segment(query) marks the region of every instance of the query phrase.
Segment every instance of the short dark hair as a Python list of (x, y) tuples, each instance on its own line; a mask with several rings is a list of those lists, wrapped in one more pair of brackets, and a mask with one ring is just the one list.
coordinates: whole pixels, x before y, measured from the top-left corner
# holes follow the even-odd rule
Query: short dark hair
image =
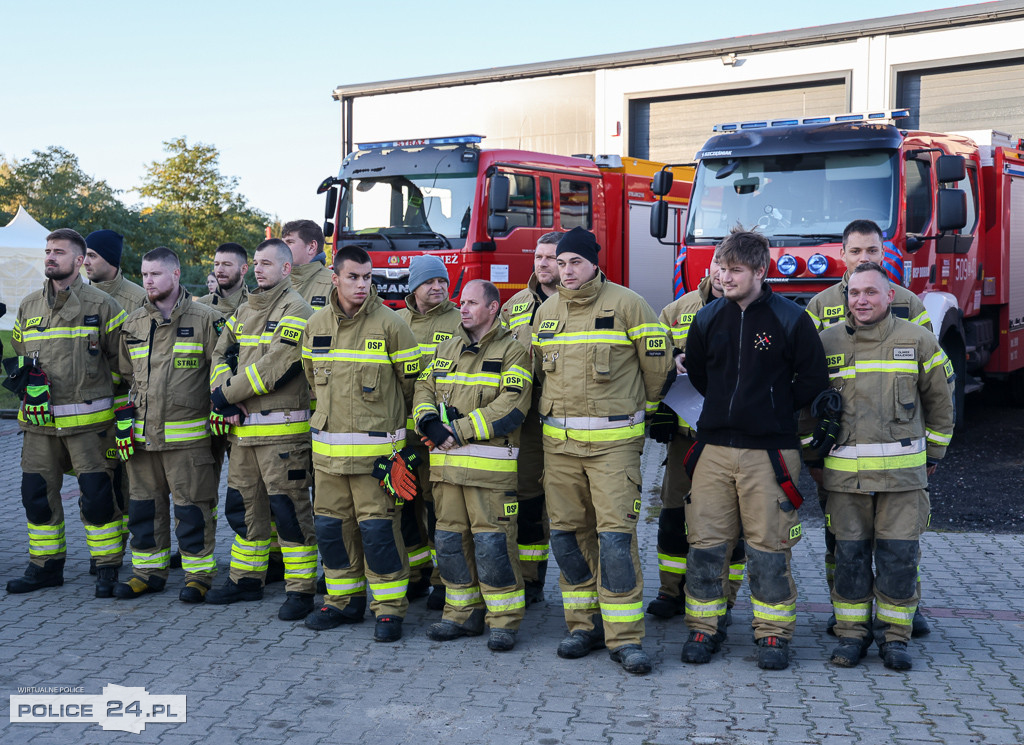
[[(852, 271), (851, 276), (859, 273), (876, 272), (886, 279), (887, 284), (892, 283), (886, 271), (879, 264), (872, 262), (866, 262), (857, 265)], [(861, 233), (864, 231), (853, 231), (856, 232)]]
[(735, 262), (748, 267), (755, 271), (760, 270), (767, 271), (770, 261), (769, 240), (762, 234), (745, 230), (741, 225), (737, 224), (720, 244), (715, 252), (721, 265), (731, 262)]
[(230, 242), (219, 245), (214, 253), (227, 253), (236, 255), (242, 263), (248, 263), (248, 255), (246, 249), (238, 243)]
[(351, 245), (347, 245), (340, 248), (335, 254), (332, 266), (336, 273), (339, 271), (344, 261), (351, 261), (356, 264), (362, 265), (373, 262), (370, 256), (362, 247)]
[(270, 238), (260, 243), (253, 254), (267, 250), (273, 250), (276, 254), (278, 261), (282, 263), (292, 263), (293, 257), (290, 249), (284, 241), (278, 238)]
[(151, 250), (144, 255), (141, 260), (144, 261), (157, 262), (157, 261), (170, 264), (176, 269), (180, 269), (180, 261), (178, 255), (171, 248), (160, 246)]
[(558, 244), (564, 234), (562, 231), (553, 231), (543, 234), (537, 241), (538, 244)]
[(484, 301), (486, 305), (496, 302), (500, 304), (500, 292), (494, 284), (486, 280), (480, 279), (474, 279), (467, 283), (466, 288), (472, 285), (479, 285), (482, 289)]
[(845, 248), (849, 235), (854, 233), (864, 235), (877, 235), (880, 239), (884, 240), (884, 236), (882, 231), (878, 224), (871, 220), (865, 219), (858, 219), (849, 223), (844, 230), (842, 238), (842, 243)]
[(82, 235), (76, 231), (70, 228), (60, 228), (50, 232), (46, 238), (46, 242), (61, 240), (68, 241), (77, 247), (80, 255), (85, 255), (87, 247), (86, 241)]
[(317, 243), (318, 248), (323, 249), (325, 242), (325, 238), (321, 227), (316, 223), (310, 220), (303, 219), (290, 221), (284, 224), (281, 231), (282, 238), (287, 235), (293, 233), (297, 234), (302, 241), (308, 244), (313, 242)]

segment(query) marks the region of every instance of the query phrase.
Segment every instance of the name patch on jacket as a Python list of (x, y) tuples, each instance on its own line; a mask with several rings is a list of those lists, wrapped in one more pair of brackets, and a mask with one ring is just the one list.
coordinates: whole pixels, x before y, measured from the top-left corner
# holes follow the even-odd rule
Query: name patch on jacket
[(613, 316), (606, 316), (604, 317), (599, 317), (595, 319), (595, 329), (613, 329), (615, 320)]
[(199, 368), (200, 364), (200, 359), (197, 357), (191, 357), (187, 358), (176, 358), (174, 361), (174, 366), (176, 369), (195, 368)]
[(329, 347), (333, 337), (326, 335), (321, 336), (314, 336), (312, 340), (312, 347)]
[(485, 373), (501, 373), (502, 369), (501, 360), (487, 360), (482, 363), (481, 371)]
[(539, 335), (552, 335), (558, 330), (559, 320), (546, 320), (541, 322), (539, 329)]
[(663, 337), (648, 337), (645, 341), (646, 356), (664, 356), (666, 349), (666, 339)]
[(893, 349), (893, 360), (916, 360), (916, 349), (912, 347), (910, 348), (904, 348), (898, 347)]
[(844, 365), (845, 361), (845, 355), (840, 353), (841, 354), (826, 355), (826, 366), (830, 368), (835, 367), (840, 367)]
[(525, 301), (527, 302), (518, 303), (512, 306), (511, 313), (516, 314), (522, 313), (529, 309), (530, 303), (529, 301)]
[(840, 319), (845, 315), (844, 310), (844, 306), (840, 305), (838, 306), (832, 306), (823, 308), (823, 318), (830, 319)]
[(179, 327), (177, 330), (177, 337), (194, 337), (194, 327)]
[(270, 332), (275, 331), (278, 325), (278, 321), (268, 321), (265, 327), (265, 331)]
[(382, 339), (365, 339), (365, 351), (372, 352), (381, 352), (385, 351), (385, 341)]
[(439, 343), (452, 338), (452, 334), (442, 332), (434, 332), (432, 339), (433, 343)]
[(86, 315), (83, 320), (84, 325), (91, 326), (100, 326), (100, 319), (98, 315)]
[(321, 296), (317, 295), (312, 297), (310, 301), (311, 307), (322, 307), (326, 306), (327, 299), (326, 296)]

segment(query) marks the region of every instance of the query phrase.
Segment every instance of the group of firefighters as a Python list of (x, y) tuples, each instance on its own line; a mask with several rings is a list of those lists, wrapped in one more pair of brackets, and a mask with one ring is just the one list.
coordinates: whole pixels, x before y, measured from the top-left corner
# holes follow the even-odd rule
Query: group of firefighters
[[(637, 524), (642, 509), (641, 458), (645, 435), (669, 444), (656, 549), (662, 586), (646, 612), (661, 618), (686, 613), (682, 661), (707, 664), (722, 645), (744, 568), (749, 576), (758, 665), (765, 670), (787, 668), (796, 615), (790, 551), (801, 536), (797, 479), (804, 460), (817, 484), (828, 527), (826, 569), (835, 614), (828, 630), (839, 638), (830, 661), (855, 666), (875, 639), (887, 668), (910, 669), (909, 637), (928, 628), (917, 618), (919, 539), (929, 515), (927, 481), (953, 434), (952, 367), (935, 341), (921, 303), (880, 269), (883, 235), (870, 220), (850, 223), (842, 240), (848, 274), (804, 308), (773, 293), (765, 278), (770, 262), (768, 240), (737, 228), (719, 246), (709, 273), (697, 289), (667, 306), (659, 319), (642, 297), (604, 277), (595, 235), (581, 228), (540, 237), (528, 286), (503, 304), (493, 283), (473, 279), (452, 302), (446, 265), (432, 254), (411, 259), (406, 307), (395, 313), (375, 293), (371, 257), (358, 246), (342, 246), (326, 267), (323, 234), (315, 223), (300, 219), (259, 245), (251, 258), (257, 289), (244, 285), (251, 257), (238, 243), (221, 244), (213, 257), (217, 290), (197, 299), (181, 285), (179, 257), (163, 246), (142, 256), (140, 289), (120, 271), (121, 237), (112, 231), (55, 230), (46, 238), (44, 286), (20, 304), (4, 384), (21, 398), (22, 496), (28, 523), (30, 565), (6, 590), (18, 594), (63, 584), (66, 546), (61, 486), (64, 473), (75, 473), (98, 597), (128, 599), (164, 590), (172, 567), (184, 569), (181, 602), (217, 604), (261, 600), (266, 582), (283, 581), (287, 596), (277, 615), (319, 631), (364, 621), (368, 599), (378, 642), (398, 641), (410, 598), (443, 613), (425, 632), (435, 642), (487, 633), (491, 651), (511, 650), (528, 604), (542, 600), (549, 549), (556, 559), (567, 634), (557, 656), (573, 659), (603, 647), (629, 673), (649, 673)], [(218, 485), (225, 455), (229, 463), (223, 513), (234, 532), (227, 582), (214, 588)], [(662, 401), (683, 374), (704, 400), (698, 421), (686, 421)], [(118, 577), (129, 544), (132, 573)], [(171, 553), (172, 510), (178, 553)]]

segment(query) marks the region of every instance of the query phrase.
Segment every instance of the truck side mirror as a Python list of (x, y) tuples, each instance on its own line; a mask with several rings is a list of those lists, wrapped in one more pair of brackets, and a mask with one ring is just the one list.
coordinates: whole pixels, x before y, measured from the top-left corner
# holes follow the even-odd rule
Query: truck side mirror
[(936, 161), (936, 178), (939, 183), (953, 183), (958, 182), (964, 179), (966, 175), (965, 157), (957, 155), (940, 155)]
[(507, 212), (509, 207), (511, 186), (509, 177), (502, 174), (495, 174), (490, 178), (489, 185), (489, 210), (492, 212)]
[(326, 192), (327, 196), (325, 202), (325, 209), (324, 216), (326, 220), (331, 220), (334, 218), (337, 207), (338, 199), (338, 190), (337, 186), (333, 186)]
[(502, 234), (508, 232), (508, 218), (504, 215), (490, 215), (487, 220), (487, 230), (489, 235)]
[(967, 223), (967, 208), (966, 193), (959, 189), (940, 189), (937, 193), (937, 229), (941, 232), (963, 229)]
[(325, 237), (333, 236), (335, 228), (334, 223), (328, 220), (323, 223), (322, 229)]
[(661, 239), (666, 237), (668, 230), (668, 216), (669, 208), (668, 203), (662, 200), (658, 200), (652, 206), (650, 218), (650, 232), (652, 236)]
[(655, 174), (652, 181), (651, 188), (653, 194), (660, 196), (664, 196), (670, 193), (673, 181), (673, 175), (671, 171), (662, 169)]

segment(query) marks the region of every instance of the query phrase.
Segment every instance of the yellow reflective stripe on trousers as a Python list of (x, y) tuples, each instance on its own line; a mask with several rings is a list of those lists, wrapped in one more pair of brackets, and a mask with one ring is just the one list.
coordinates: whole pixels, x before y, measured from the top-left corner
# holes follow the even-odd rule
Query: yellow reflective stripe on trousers
[(316, 577), (317, 565), (317, 544), (310, 546), (292, 546), (280, 545), (284, 567), (284, 579), (312, 579)]
[(410, 567), (416, 567), (425, 565), (431, 563), (431, 556), (429, 547), (425, 547), (419, 549), (407, 551)]
[(729, 570), (729, 580), (742, 582), (745, 571), (745, 563), (739, 563), (737, 564), (730, 564)]
[[(162, 550), (150, 552), (140, 550), (132, 548), (132, 564), (133, 568), (142, 569), (157, 569), (161, 570), (169, 567), (171, 553), (169, 548)], [(183, 558), (183, 568), (184, 566), (184, 556)]]
[(61, 522), (55, 525), (32, 524), (30, 521), (27, 525), (29, 540), (29, 550), (30, 556), (38, 556), (43, 557), (66, 552), (65, 522)]
[(599, 605), (601, 612), (602, 620), (608, 623), (629, 623), (643, 620), (644, 616), (643, 605), (642, 601), (638, 602), (620, 603), (601, 602)]
[(879, 602), (876, 614), (878, 621), (881, 622), (905, 626), (911, 626), (916, 609), (916, 605), (910, 606), (898, 606)]
[(795, 603), (789, 604), (768, 604), (751, 597), (751, 601), (753, 608), (753, 614), (755, 618), (783, 623), (795, 622), (796, 616), (796, 607)]
[(872, 601), (864, 603), (847, 603), (833, 602), (834, 613), (837, 621), (841, 621), (853, 623), (867, 623), (871, 620)]
[(335, 596), (341, 596), (365, 593), (367, 583), (365, 576), (356, 578), (333, 578), (327, 575), (325, 579), (328, 595)]
[(562, 593), (563, 609), (572, 609), (595, 610), (599, 609), (599, 599), (596, 591), (566, 591)]
[(230, 567), (239, 571), (256, 572), (261, 572), (266, 570), (268, 566), (270, 545), (270, 539), (258, 541), (249, 541), (236, 534), (231, 549)]
[(520, 561), (546, 561), (549, 557), (549, 544), (518, 544), (518, 556)]
[(686, 574), (686, 557), (678, 557), (662, 553), (658, 553), (658, 567), (660, 571), (677, 574)]
[(523, 589), (502, 593), (493, 593), (483, 592), (483, 598), (488, 611), (496, 613), (525, 608), (525, 593)]
[(701, 601), (688, 596), (685, 599), (685, 611), (687, 615), (704, 618), (713, 618), (725, 615), (727, 610), (727, 599), (723, 597), (708, 601)]
[(406, 595), (408, 583), (408, 578), (405, 579), (379, 583), (370, 582), (369, 586), (375, 600), (380, 601), (401, 599)]
[(123, 545), (121, 541), (121, 522), (119, 518), (117, 521), (101, 525), (85, 524), (86, 538), (91, 556), (95, 558), (103, 556), (107, 556), (122, 553)]
[(482, 594), (479, 586), (471, 586), (463, 588), (456, 588), (448, 587), (446, 590), (446, 602), (455, 607), (466, 607), (479, 604), (482, 600)]
[(216, 560), (212, 553), (204, 556), (192, 556), (182, 553), (181, 557), (183, 570), (187, 573), (206, 573), (216, 571)]

